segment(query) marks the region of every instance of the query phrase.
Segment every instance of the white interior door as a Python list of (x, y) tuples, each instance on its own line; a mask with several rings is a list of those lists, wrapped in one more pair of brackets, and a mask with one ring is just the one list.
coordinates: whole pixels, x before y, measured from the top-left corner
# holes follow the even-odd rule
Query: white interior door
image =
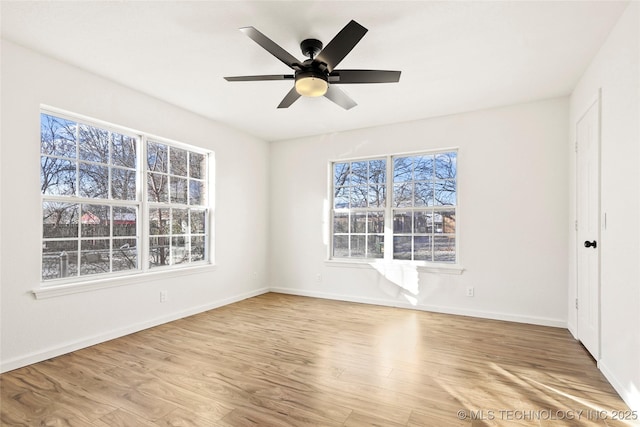
[(577, 307), (578, 321), (577, 329), (579, 339), (596, 360), (599, 360), (600, 352), (600, 203), (600, 102), (598, 98), (589, 108), (582, 118), (578, 121), (576, 130), (577, 138), (576, 144), (577, 154), (576, 175), (577, 191)]

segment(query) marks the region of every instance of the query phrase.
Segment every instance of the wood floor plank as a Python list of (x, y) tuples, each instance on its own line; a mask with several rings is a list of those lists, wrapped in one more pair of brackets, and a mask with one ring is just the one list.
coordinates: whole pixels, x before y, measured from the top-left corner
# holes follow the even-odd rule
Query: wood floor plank
[[(325, 426), (486, 426), (503, 425), (548, 427), (557, 425), (628, 426), (640, 423), (582, 418), (579, 424), (561, 419), (542, 419), (540, 414), (599, 409), (610, 412), (628, 409), (598, 369), (584, 348), (562, 329), (386, 307), (269, 293), (120, 338), (0, 375), (0, 418), (2, 427), (51, 425), (100, 427), (109, 426)], [(517, 418), (517, 410), (530, 416)]]
[(225, 427), (219, 420), (212, 421), (210, 418), (202, 418), (186, 409), (178, 408), (160, 419), (156, 421), (156, 425), (164, 427), (200, 427), (204, 426), (209, 427)]
[(379, 418), (374, 415), (365, 414), (358, 412), (353, 412), (345, 422), (343, 425), (345, 427), (365, 427), (363, 426), (372, 427), (401, 427), (407, 425), (404, 423), (393, 423), (388, 420), (383, 418)]
[(156, 426), (155, 423), (140, 416), (131, 413), (121, 409), (118, 409), (105, 415), (94, 423), (96, 427), (129, 427), (133, 426), (140, 427), (149, 427)]

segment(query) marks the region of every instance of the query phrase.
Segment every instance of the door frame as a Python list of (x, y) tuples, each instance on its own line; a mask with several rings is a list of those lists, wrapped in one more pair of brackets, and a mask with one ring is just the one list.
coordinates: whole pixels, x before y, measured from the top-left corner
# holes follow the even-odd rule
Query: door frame
[(599, 248), (597, 254), (598, 273), (596, 278), (597, 284), (597, 326), (596, 330), (597, 336), (597, 346), (596, 351), (597, 355), (592, 355), (597, 363), (601, 356), (601, 326), (602, 322), (601, 315), (601, 247), (601, 238), (604, 224), (602, 220), (602, 194), (601, 171), (601, 154), (602, 116), (602, 89), (599, 88), (597, 94), (587, 105), (583, 112), (578, 118), (575, 123), (575, 192), (576, 196), (575, 203), (575, 230), (576, 232), (575, 237), (576, 259), (575, 265), (576, 283), (575, 293), (576, 311), (576, 338), (582, 342), (580, 338), (580, 315), (579, 310), (582, 305), (579, 299), (580, 283), (580, 275), (578, 258), (580, 249), (584, 249), (584, 243), (581, 236), (578, 232), (579, 197), (578, 154), (578, 124), (587, 114), (592, 107), (597, 103), (598, 130), (597, 128), (597, 190), (598, 196), (597, 219), (597, 234), (595, 238), (598, 243)]

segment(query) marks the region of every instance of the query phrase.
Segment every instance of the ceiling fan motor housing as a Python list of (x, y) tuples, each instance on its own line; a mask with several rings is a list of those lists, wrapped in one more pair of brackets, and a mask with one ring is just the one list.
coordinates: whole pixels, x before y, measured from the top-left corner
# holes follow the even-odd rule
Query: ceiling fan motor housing
[(323, 43), (316, 39), (306, 39), (301, 42), (300, 47), (302, 51), (303, 55), (304, 55), (312, 59), (321, 51), (323, 47)]

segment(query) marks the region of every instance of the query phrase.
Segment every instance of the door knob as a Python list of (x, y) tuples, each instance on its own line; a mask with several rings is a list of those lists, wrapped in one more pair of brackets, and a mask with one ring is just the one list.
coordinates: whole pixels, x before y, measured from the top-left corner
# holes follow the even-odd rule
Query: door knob
[(597, 248), (597, 243), (595, 240), (591, 242), (590, 241), (586, 241), (585, 240), (584, 245), (586, 248), (593, 247), (594, 249)]

